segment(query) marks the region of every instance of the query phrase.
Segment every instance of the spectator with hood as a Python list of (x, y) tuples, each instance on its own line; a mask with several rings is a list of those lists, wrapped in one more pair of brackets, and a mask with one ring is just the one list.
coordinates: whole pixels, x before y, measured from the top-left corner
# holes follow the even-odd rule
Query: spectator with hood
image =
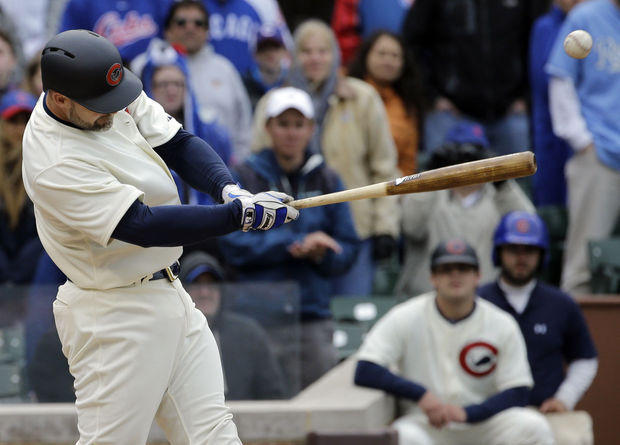
[(222, 284), (226, 282), (226, 273), (216, 258), (204, 252), (195, 251), (182, 258), (180, 278), (197, 306), (204, 314), (218, 344), (224, 372), (225, 393), (227, 400), (256, 400), (281, 399), (285, 396), (284, 378), (270, 339), (265, 331), (257, 322), (246, 316), (235, 313), (230, 307), (233, 295), (227, 295)]

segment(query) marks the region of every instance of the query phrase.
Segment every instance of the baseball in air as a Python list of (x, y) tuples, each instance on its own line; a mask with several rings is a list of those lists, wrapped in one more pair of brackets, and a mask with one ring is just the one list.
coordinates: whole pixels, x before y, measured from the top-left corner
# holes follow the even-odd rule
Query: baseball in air
[(567, 35), (564, 41), (564, 48), (567, 54), (572, 57), (578, 59), (583, 59), (590, 53), (593, 41), (591, 35), (587, 31), (581, 30), (575, 30)]

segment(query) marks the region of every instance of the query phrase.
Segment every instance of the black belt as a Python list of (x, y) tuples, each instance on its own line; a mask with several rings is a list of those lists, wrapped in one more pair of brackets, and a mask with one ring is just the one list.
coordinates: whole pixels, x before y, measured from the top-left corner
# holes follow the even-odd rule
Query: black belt
[(152, 275), (151, 280), (166, 279), (172, 282), (177, 279), (180, 272), (180, 263), (177, 261), (170, 266), (160, 270), (156, 272)]

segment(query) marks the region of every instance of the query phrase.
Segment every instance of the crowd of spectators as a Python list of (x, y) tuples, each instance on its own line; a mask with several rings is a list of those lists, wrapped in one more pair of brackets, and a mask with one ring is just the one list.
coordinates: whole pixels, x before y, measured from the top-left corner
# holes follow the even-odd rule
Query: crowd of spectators
[[(0, 0), (0, 313), (1, 329), (24, 325), (24, 351), (21, 395), (36, 401), (66, 401), (74, 399), (50, 310), (56, 287), (66, 279), (43, 250), (37, 236), (33, 207), (24, 189), (21, 174), (21, 136), (42, 89), (39, 50), (50, 37), (66, 29), (85, 28), (103, 35), (116, 45), (126, 65), (140, 77), (146, 93), (189, 131), (207, 141), (227, 164), (242, 187), (254, 193), (273, 189), (300, 198), (386, 181), (430, 169), (526, 150), (535, 151), (540, 169), (529, 182), (508, 181), (456, 189), (376, 199), (302, 210), (298, 221), (269, 232), (237, 232), (213, 242), (185, 248), (181, 276), (217, 334), (225, 369), (244, 368), (244, 376), (232, 371), (226, 376), (228, 398), (283, 398), (313, 382), (336, 363), (329, 300), (335, 296), (370, 296), (381, 262), (393, 260), (399, 269), (390, 291), (404, 301), (437, 288), (432, 253), (442, 240), (458, 238), (476, 248), (477, 256), (471, 286), (488, 283), (485, 295), (523, 324), (527, 313), (510, 306), (510, 295), (521, 293), (502, 268), (514, 249), (500, 249), (492, 234), (505, 215), (515, 211), (535, 216), (538, 210), (551, 206), (568, 215), (562, 279), (544, 286), (561, 286), (562, 292), (532, 285), (527, 292), (549, 293), (562, 300), (590, 292), (586, 242), (613, 235), (619, 211), (620, 127), (613, 114), (620, 94), (620, 2), (616, 0), (520, 0), (497, 2), (438, 0), (395, 1), (345, 0), (306, 3), (269, 0), (128, 0), (120, 2), (95, 2), (87, 0)], [(300, 385), (290, 384), (275, 334), (250, 317), (232, 313), (224, 302), (229, 292), (213, 291), (220, 283), (293, 281), (299, 288)], [(593, 34), (593, 52), (583, 60), (570, 59), (562, 50), (562, 37), (577, 27)], [(243, 343), (243, 334), (262, 345), (247, 354), (270, 364), (259, 370), (236, 363), (231, 351)], [(212, 199), (186, 185), (172, 172), (183, 203), (213, 205)], [(595, 346), (588, 344), (567, 359), (595, 359)], [(389, 364), (370, 342), (362, 358)], [(533, 343), (523, 331), (536, 386), (542, 378), (529, 353)], [(546, 240), (535, 270), (541, 272), (551, 251)], [(572, 304), (565, 303), (567, 314), (582, 320)], [(571, 410), (575, 397), (562, 406)], [(370, 374), (363, 368), (361, 382)], [(542, 397), (532, 404), (545, 405)], [(50, 391), (50, 382), (61, 382)]]

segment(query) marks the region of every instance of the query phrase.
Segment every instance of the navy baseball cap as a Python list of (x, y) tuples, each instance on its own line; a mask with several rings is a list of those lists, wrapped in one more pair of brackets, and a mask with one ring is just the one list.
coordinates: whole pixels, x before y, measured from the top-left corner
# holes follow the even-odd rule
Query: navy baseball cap
[(181, 266), (181, 272), (179, 273), (179, 277), (184, 284), (189, 284), (194, 282), (197, 278), (199, 276), (206, 273), (212, 276), (215, 281), (220, 282), (225, 280), (225, 274), (224, 270), (217, 259), (211, 255), (201, 251), (194, 251), (182, 259)]
[(432, 253), (431, 258), (431, 269), (438, 265), (445, 264), (466, 264), (471, 265), (478, 269), (479, 265), (478, 257), (474, 248), (463, 240), (459, 239), (452, 239), (450, 240), (439, 243)]
[(478, 145), (484, 148), (489, 148), (490, 144), (485, 134), (484, 128), (480, 124), (471, 122), (461, 122), (452, 127), (445, 136), (444, 143), (451, 142), (461, 144), (471, 144)]
[(31, 113), (36, 105), (36, 98), (26, 91), (20, 90), (12, 90), (5, 94), (0, 101), (0, 115), (3, 119), (7, 120), (21, 112)]
[(255, 45), (255, 51), (259, 51), (268, 47), (284, 47), (284, 40), (281, 31), (276, 27), (269, 25), (264, 25), (258, 29), (256, 36)]

